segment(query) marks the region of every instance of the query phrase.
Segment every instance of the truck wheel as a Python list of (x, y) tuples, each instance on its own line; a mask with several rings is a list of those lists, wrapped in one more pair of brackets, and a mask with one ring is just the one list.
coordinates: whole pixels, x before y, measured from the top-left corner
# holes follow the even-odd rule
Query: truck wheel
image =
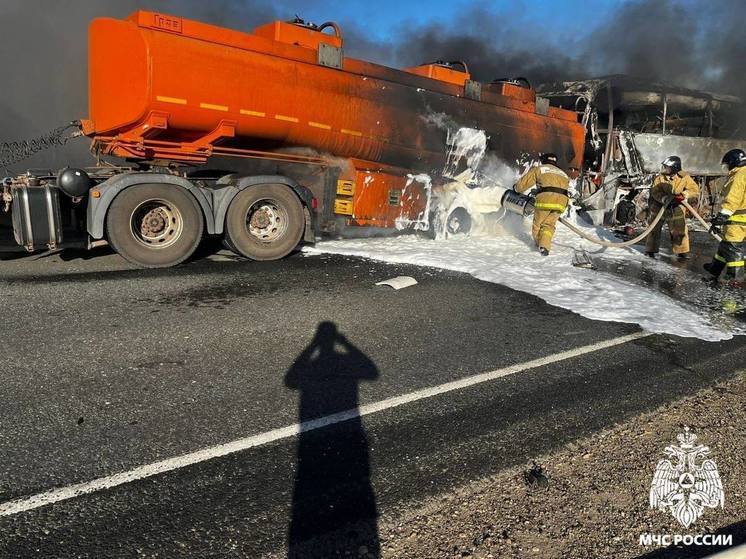
[(468, 211), (462, 207), (458, 207), (449, 214), (447, 218), (447, 231), (449, 235), (462, 234), (467, 234), (471, 231), (472, 225), (472, 218)]
[(127, 188), (114, 199), (107, 214), (106, 228), (109, 241), (117, 253), (129, 261), (140, 266), (153, 268), (174, 266), (184, 261), (192, 255), (202, 238), (203, 228), (203, 216), (193, 196), (179, 186), (167, 184), (142, 184)]
[(250, 187), (238, 193), (231, 203), (227, 213), (225, 226), (227, 243), (239, 254), (250, 259), (260, 261), (281, 259), (287, 255), (300, 244), (305, 224), (302, 204), (293, 191), (283, 184), (266, 184)]

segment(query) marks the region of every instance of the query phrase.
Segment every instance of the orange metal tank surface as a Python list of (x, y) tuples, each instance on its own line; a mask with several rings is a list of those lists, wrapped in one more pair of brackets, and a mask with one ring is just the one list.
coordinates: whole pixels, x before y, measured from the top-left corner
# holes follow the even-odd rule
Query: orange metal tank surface
[(585, 134), (574, 113), (537, 104), (533, 90), (505, 85), (484, 85), (471, 81), (468, 73), (428, 65), (401, 71), (343, 56), (340, 29), (329, 23), (332, 32), (276, 21), (250, 34), (164, 14), (140, 11), (123, 20), (100, 18), (91, 22), (89, 34), (89, 119), (83, 122), (84, 133), (93, 138), (94, 151), (127, 158), (203, 163), (213, 154), (250, 156), (252, 150), (264, 152), (291, 147), (306, 147), (338, 157), (355, 159), (355, 170), (392, 173), (402, 178), (408, 173), (438, 173), (445, 163), (447, 130), (437, 122), (444, 119), (457, 126), (484, 130), (489, 137), (488, 149), (510, 163), (527, 154), (551, 151), (559, 154), (565, 164), (580, 166)]

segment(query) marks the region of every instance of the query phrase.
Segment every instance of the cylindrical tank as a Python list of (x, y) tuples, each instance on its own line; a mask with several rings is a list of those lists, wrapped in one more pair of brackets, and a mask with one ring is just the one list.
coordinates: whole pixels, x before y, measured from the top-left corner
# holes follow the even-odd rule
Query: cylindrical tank
[(531, 216), (534, 211), (534, 199), (529, 196), (519, 193), (513, 190), (506, 190), (503, 195), (501, 201), (501, 206), (508, 211), (525, 217)]
[(94, 184), (89, 175), (83, 169), (69, 168), (63, 168), (58, 174), (56, 184), (64, 193), (73, 198), (85, 196)]
[[(84, 132), (95, 138), (133, 135), (186, 144), (212, 133), (223, 121), (235, 126), (235, 136), (220, 141), (231, 147), (266, 150), (289, 146), (303, 146), (338, 156), (423, 172), (442, 168), (445, 158), (445, 141), (448, 125), (484, 130), (489, 137), (489, 149), (510, 163), (528, 153), (551, 151), (559, 154), (564, 163), (580, 166), (585, 132), (573, 113), (549, 107), (537, 108), (536, 98), (513, 98), (485, 87), (465, 99), (468, 83), (458, 84), (348, 58), (341, 59), (341, 39), (311, 29), (288, 30), (276, 21), (272, 37), (266, 31), (249, 34), (151, 12), (137, 12), (125, 20), (95, 19), (89, 29), (89, 117)], [(156, 134), (149, 135), (148, 122), (155, 115), (163, 124)]]

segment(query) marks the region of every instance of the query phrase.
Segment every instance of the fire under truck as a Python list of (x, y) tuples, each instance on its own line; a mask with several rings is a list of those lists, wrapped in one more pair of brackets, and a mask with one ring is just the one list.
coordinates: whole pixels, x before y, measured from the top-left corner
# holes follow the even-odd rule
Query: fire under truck
[(144, 267), (169, 267), (188, 259), (205, 236), (220, 237), (234, 252), (254, 260), (278, 259), (321, 235), (381, 233), (399, 226), (427, 228), (428, 191), (413, 175), (426, 174), (436, 179), (445, 164), (453, 126), (485, 131), (489, 150), (505, 161), (516, 162), (528, 154), (555, 151), (567, 165), (581, 166), (586, 132), (575, 111), (552, 106), (527, 84), (517, 80), (473, 81), (464, 63), (433, 63), (405, 69), (394, 69), (344, 56), (342, 32), (335, 23), (273, 22), (246, 33), (152, 11), (138, 11), (124, 20), (105, 18), (93, 19), (89, 31), (89, 117), (79, 122), (81, 134), (90, 138), (96, 167), (25, 174), (3, 180), (2, 193), (17, 244), (29, 251), (108, 244), (125, 259)]

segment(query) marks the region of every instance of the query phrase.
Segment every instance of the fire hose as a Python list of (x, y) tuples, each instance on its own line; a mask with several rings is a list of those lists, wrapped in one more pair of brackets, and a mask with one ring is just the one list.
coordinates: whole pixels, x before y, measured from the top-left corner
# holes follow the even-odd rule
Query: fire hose
[(722, 241), (722, 237), (718, 234), (714, 232), (712, 226), (705, 221), (700, 215), (699, 213), (695, 211), (689, 203), (684, 200), (681, 203), (708, 231), (713, 237), (719, 241)]
[(589, 241), (602, 246), (611, 247), (623, 247), (635, 244), (645, 238), (656, 226), (662, 217), (667, 207), (663, 206), (658, 213), (655, 218), (642, 233), (635, 237), (626, 241), (620, 242), (612, 242), (592, 237), (581, 230), (564, 218), (560, 216), (559, 221), (564, 225), (581, 237)]
[[(621, 247), (633, 245), (646, 237), (655, 227), (662, 217), (667, 207), (663, 206), (658, 213), (655, 218), (641, 234), (629, 240), (622, 242), (611, 242), (591, 237), (564, 218), (560, 217), (558, 221), (583, 238), (591, 242), (608, 247)], [(712, 231), (712, 228), (686, 200), (679, 202), (704, 226), (711, 235), (719, 241), (722, 240), (721, 236)]]
[[(589, 241), (602, 246), (619, 248), (635, 244), (642, 240), (650, 234), (662, 218), (667, 208), (667, 205), (663, 205), (653, 220), (644, 231), (635, 237), (626, 241), (618, 242), (606, 241), (589, 235), (564, 218), (560, 216), (559, 221), (579, 236)], [(533, 209), (533, 198), (513, 191), (507, 190), (503, 195), (501, 202), (502, 206), (514, 213), (525, 216), (530, 214)], [(723, 239), (711, 229), (712, 228), (686, 200), (679, 202), (702, 224), (713, 237), (720, 241)]]

